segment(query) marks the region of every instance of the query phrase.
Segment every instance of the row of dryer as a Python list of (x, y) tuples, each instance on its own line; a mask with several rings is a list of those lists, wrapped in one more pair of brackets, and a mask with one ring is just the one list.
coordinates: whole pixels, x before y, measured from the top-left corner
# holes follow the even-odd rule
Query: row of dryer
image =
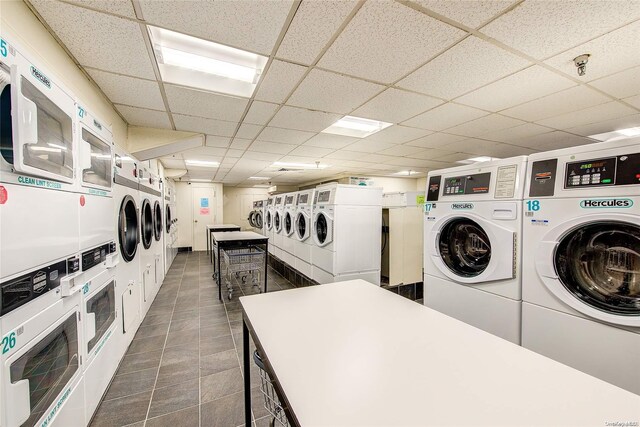
[(266, 200), (254, 203), (254, 209), (249, 217), (250, 224), (259, 232), (269, 237), (269, 253), (287, 264), (309, 279), (322, 284), (359, 278), (364, 279), (376, 284), (380, 284), (380, 257), (381, 243), (380, 239), (382, 200), (382, 189), (333, 183), (306, 190), (272, 196)]
[(477, 327), (640, 395), (640, 372), (634, 366), (640, 358), (640, 182), (640, 139), (629, 139), (594, 144), (431, 172), (428, 177), (424, 220), (424, 304)]
[(174, 255), (164, 247), (175, 232), (176, 222), (167, 220), (173, 202), (164, 198), (161, 179), (133, 157), (115, 148), (110, 127), (85, 108), (82, 102), (45, 70), (28, 59), (12, 44), (3, 39), (0, 60), (0, 329), (2, 353), (0, 357), (0, 425), (7, 427), (26, 425), (68, 426), (88, 424), (155, 294)]

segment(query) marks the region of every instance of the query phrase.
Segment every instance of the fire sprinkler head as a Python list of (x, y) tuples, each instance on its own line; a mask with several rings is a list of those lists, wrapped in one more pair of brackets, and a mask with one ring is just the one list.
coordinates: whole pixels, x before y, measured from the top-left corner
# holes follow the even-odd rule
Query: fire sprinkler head
[(591, 54), (582, 54), (573, 59), (574, 63), (577, 68), (578, 75), (583, 77), (586, 73), (586, 65), (588, 62), (590, 55)]

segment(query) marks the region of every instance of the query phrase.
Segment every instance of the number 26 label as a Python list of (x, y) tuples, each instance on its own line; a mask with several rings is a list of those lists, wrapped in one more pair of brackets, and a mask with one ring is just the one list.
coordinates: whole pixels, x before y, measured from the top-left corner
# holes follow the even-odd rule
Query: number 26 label
[(8, 335), (2, 338), (1, 347), (2, 345), (2, 354), (4, 354), (8, 352), (15, 347), (16, 343), (16, 334), (17, 333), (13, 332)]

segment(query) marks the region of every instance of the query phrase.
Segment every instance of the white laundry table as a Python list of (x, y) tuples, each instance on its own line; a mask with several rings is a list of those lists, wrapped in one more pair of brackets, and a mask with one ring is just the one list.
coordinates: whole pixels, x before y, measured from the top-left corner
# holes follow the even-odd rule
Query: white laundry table
[(636, 395), (511, 343), (361, 280), (349, 281), (240, 298), (244, 317), (245, 415), (250, 426), (251, 413), (249, 333), (251, 334), (273, 379), (291, 424), (303, 426), (577, 426), (607, 426), (607, 423), (640, 421), (640, 396)]

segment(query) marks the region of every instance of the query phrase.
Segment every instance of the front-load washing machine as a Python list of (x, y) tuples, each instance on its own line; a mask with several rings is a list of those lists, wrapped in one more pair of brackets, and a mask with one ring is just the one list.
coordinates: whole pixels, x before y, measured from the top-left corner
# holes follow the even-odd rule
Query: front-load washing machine
[(141, 298), (139, 245), (140, 239), (138, 196), (138, 171), (137, 162), (133, 157), (116, 146), (114, 157), (114, 185), (113, 190), (115, 213), (117, 250), (119, 263), (116, 272), (117, 293), (116, 298), (121, 314), (118, 331), (119, 341), (118, 347), (123, 355), (141, 322), (140, 302)]
[(25, 274), (37, 267), (46, 267), (60, 259), (77, 254), (79, 250), (79, 201), (74, 174), (76, 169), (77, 145), (74, 134), (75, 118), (75, 102), (66, 89), (60, 86), (52, 74), (29, 61), (9, 43), (6, 47), (7, 56), (0, 56), (0, 276), (2, 282), (18, 275)]
[(273, 222), (273, 238), (272, 240), (274, 248), (273, 249), (273, 255), (278, 258), (282, 259), (282, 243), (283, 232), (282, 234), (285, 195), (281, 194), (274, 197)]
[(78, 121), (77, 134), (79, 158), (77, 175), (79, 179), (79, 227), (81, 262), (81, 271), (86, 271), (103, 262), (113, 265), (113, 261), (106, 258), (117, 258), (115, 240), (113, 234), (113, 216), (114, 207), (112, 191), (113, 179), (113, 140), (110, 128), (78, 103), (77, 108)]
[(2, 316), (0, 320), (0, 328), (3, 332), (0, 374), (0, 426), (84, 426), (86, 422), (82, 351), (84, 319), (81, 308), (81, 294), (83, 286), (76, 280), (80, 263), (78, 257), (73, 257), (20, 276), (2, 285)]
[(271, 196), (267, 200), (265, 211), (264, 224), (265, 232), (265, 236), (269, 238), (268, 251), (270, 255), (275, 255), (274, 234), (275, 229), (274, 228), (275, 206), (275, 196)]
[(142, 316), (144, 316), (150, 307), (161, 284), (158, 280), (160, 279), (161, 260), (160, 245), (155, 240), (154, 205), (156, 200), (160, 200), (161, 190), (161, 186), (159, 178), (150, 171), (149, 168), (143, 165), (138, 165), (139, 198), (140, 214), (140, 280), (142, 288)]
[(256, 205), (257, 201), (252, 202), (252, 209), (249, 213), (247, 220), (249, 224), (250, 227), (255, 230), (256, 228), (255, 215), (256, 217), (257, 207)]
[(529, 159), (525, 206), (524, 238), (522, 345), (527, 348), (640, 395), (640, 372), (637, 368), (640, 350), (640, 138), (587, 145), (532, 155)]
[(311, 253), (314, 243), (311, 235), (313, 208), (314, 189), (297, 192), (296, 211), (294, 219), (294, 243), (295, 269), (309, 279), (313, 279), (313, 274)]
[(254, 217), (255, 229), (254, 231), (260, 234), (264, 234), (264, 210), (265, 200), (260, 200), (255, 202), (254, 201), (255, 209), (255, 213)]
[(164, 243), (164, 228), (163, 191), (163, 180), (158, 176), (154, 176), (157, 183), (156, 187), (158, 192), (152, 195), (153, 203), (153, 213), (154, 239), (151, 248), (154, 254), (154, 272), (158, 289), (162, 284), (165, 276), (164, 257), (164, 252), (165, 248)]
[(315, 244), (312, 249), (313, 279), (321, 284), (356, 279), (363, 279), (375, 284), (380, 285), (382, 194), (382, 188), (335, 184), (316, 187), (313, 206), (312, 233)]
[(527, 157), (521, 156), (512, 158), (429, 172), (424, 221), (424, 304), (443, 313), (517, 344), (520, 344), (521, 312), (521, 252), (522, 200)]
[(163, 183), (164, 199), (164, 235), (165, 257), (164, 265), (165, 273), (168, 271), (173, 262), (177, 253), (177, 248), (176, 244), (177, 236), (177, 222), (175, 202), (175, 184), (173, 180), (165, 179)]
[(291, 268), (295, 268), (295, 255), (294, 244), (296, 240), (294, 226), (296, 210), (297, 192), (295, 192), (286, 194), (284, 201), (284, 206), (282, 218), (282, 261), (288, 264)]

